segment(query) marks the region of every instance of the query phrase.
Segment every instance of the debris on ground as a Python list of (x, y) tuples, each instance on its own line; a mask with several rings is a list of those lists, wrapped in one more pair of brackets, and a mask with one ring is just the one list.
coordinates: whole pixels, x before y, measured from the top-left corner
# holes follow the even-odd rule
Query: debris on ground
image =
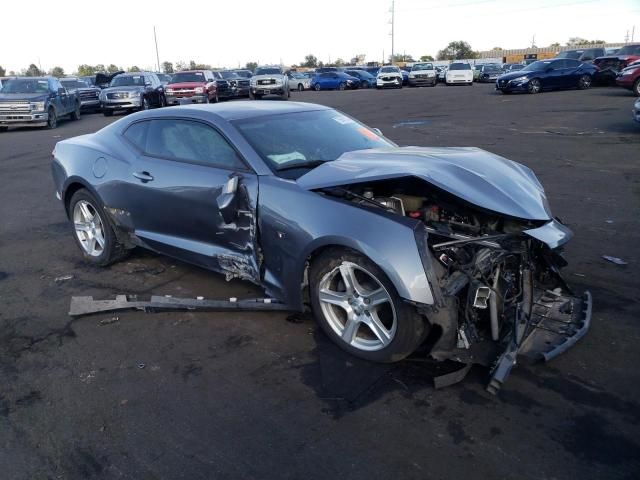
[(55, 283), (59, 283), (73, 279), (74, 277), (73, 275), (69, 274), (70, 275), (66, 275), (55, 277), (54, 280)]
[(146, 366), (146, 364), (144, 363), (140, 363), (136, 366), (140, 369), (144, 369)]
[(606, 255), (603, 255), (602, 258), (612, 263), (619, 265), (626, 265), (629, 263), (624, 260), (620, 258)]
[(115, 323), (119, 321), (120, 320), (119, 317), (115, 316), (113, 316), (113, 317), (100, 320), (99, 325), (107, 325)]

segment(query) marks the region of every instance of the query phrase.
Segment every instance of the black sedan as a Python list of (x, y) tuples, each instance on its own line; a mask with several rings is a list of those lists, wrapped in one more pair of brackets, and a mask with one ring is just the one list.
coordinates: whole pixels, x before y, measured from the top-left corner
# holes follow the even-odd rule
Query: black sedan
[(499, 77), (496, 82), (496, 89), (506, 94), (513, 92), (526, 92), (534, 94), (546, 90), (569, 88), (587, 89), (591, 86), (593, 77), (597, 70), (593, 65), (570, 59), (552, 59), (550, 60), (536, 61), (518, 71), (505, 74)]

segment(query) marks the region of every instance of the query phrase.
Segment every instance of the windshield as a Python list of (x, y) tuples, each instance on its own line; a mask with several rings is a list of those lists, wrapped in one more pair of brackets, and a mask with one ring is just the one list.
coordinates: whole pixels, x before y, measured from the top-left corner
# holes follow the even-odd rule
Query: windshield
[(224, 72), (220, 72), (222, 77), (225, 79), (234, 79), (238, 78), (238, 76), (235, 72), (229, 71), (222, 71)]
[(170, 82), (168, 83), (173, 84), (187, 82), (196, 82), (203, 83), (207, 81), (203, 72), (180, 72), (175, 74), (174, 74)]
[(167, 82), (171, 81), (171, 75), (165, 74), (157, 74), (158, 79), (162, 82)]
[(400, 70), (395, 67), (383, 67), (378, 71), (381, 73), (398, 73), (399, 71)]
[(579, 59), (584, 52), (582, 51), (563, 51), (565, 52), (560, 52), (556, 57), (556, 58), (560, 58)]
[(501, 68), (499, 66), (495, 65), (485, 65), (483, 68), (483, 72), (488, 72), (488, 73), (492, 72), (496, 72), (501, 71)]
[(236, 74), (241, 77), (246, 78), (250, 78), (252, 75), (253, 74), (249, 71), (245, 70), (238, 70), (240, 71), (235, 71)]
[(280, 75), (282, 74), (280, 69), (276, 68), (259, 68), (255, 70), (255, 75)]
[(537, 61), (530, 64), (523, 68), (522, 67), (522, 71), (541, 71), (545, 70), (550, 66), (552, 62), (550, 61)]
[(449, 70), (471, 70), (471, 68), (470, 64), (464, 63), (452, 63), (449, 68)]
[(86, 88), (90, 87), (89, 86), (86, 82), (77, 80), (60, 80), (62, 85), (68, 89)]
[(617, 54), (615, 55), (640, 55), (640, 45), (628, 45), (623, 47), (615, 53)]
[(111, 87), (126, 86), (145, 86), (144, 75), (117, 75), (111, 82), (109, 86)]
[(233, 122), (240, 132), (270, 167), (274, 171), (286, 169), (297, 166), (304, 168), (304, 164), (314, 164), (318, 162), (333, 161), (346, 152), (374, 148), (394, 146), (394, 145), (366, 126), (335, 110), (322, 110), (244, 119)]
[(41, 80), (31, 79), (10, 79), (3, 83), (2, 92), (3, 94), (12, 93), (49, 93), (48, 81), (45, 79)]
[(82, 80), (86, 82), (88, 84), (93, 86), (94, 84), (95, 86), (95, 77), (82, 77)]
[(412, 67), (412, 71), (432, 70), (434, 70), (434, 68), (433, 64), (429, 63), (424, 63), (426, 64), (416, 64)]

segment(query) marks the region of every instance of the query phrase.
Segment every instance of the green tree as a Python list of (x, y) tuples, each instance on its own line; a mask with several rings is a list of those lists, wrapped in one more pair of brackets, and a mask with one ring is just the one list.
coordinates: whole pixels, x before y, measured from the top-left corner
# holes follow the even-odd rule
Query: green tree
[(28, 68), (24, 71), (24, 75), (27, 76), (40, 76), (44, 75), (44, 72), (39, 69), (35, 64), (30, 64)]
[(427, 62), (436, 60), (430, 55), (424, 55), (420, 57), (420, 61), (423, 62)]
[(561, 46), (559, 42), (555, 42), (551, 44), (550, 43), (549, 47), (557, 48)]
[(134, 65), (128, 68), (127, 67), (127, 72), (138, 72), (142, 70), (139, 67)]
[(258, 63), (256, 62), (247, 62), (245, 66), (246, 69), (252, 71), (253, 71), (258, 67)]
[(494, 47), (490, 50), (500, 51), (504, 50), (502, 49), (504, 48), (497, 46), (499, 47)]
[(604, 40), (589, 40), (579, 37), (570, 37), (567, 43), (567, 46), (589, 45), (603, 44), (606, 43)]
[(187, 69), (188, 68), (185, 62), (183, 61), (180, 61), (176, 62), (176, 68), (175, 66), (176, 71), (182, 71)]
[(470, 44), (464, 41), (456, 41), (448, 43), (448, 46), (438, 52), (437, 59), (440, 60), (450, 60), (471, 59), (478, 58), (478, 53), (471, 48)]
[(122, 70), (122, 69), (114, 64), (110, 64), (107, 68), (107, 72), (112, 73), (114, 73)]
[(50, 75), (59, 78), (64, 77), (64, 71), (62, 67), (57, 66), (50, 69), (49, 74)]
[(92, 66), (87, 64), (83, 64), (78, 66), (77, 72), (78, 76), (91, 76), (95, 75), (96, 72), (95, 67)]
[(390, 55), (389, 59), (390, 63), (405, 62), (415, 62), (414, 58), (410, 55), (402, 54), (394, 54), (392, 58)]
[(312, 54), (310, 54), (305, 56), (305, 58), (304, 62), (302, 62), (301, 66), (309, 68), (315, 68), (319, 66), (317, 57)]
[(6, 74), (6, 73), (5, 69), (1, 66), (0, 67), (0, 76), (5, 76)]
[(166, 61), (165, 60), (162, 64), (162, 71), (167, 74), (171, 74), (175, 72), (174, 71), (173, 63)]
[(345, 65), (345, 61), (341, 58), (337, 58), (334, 63), (335, 66), (337, 67), (341, 67)]

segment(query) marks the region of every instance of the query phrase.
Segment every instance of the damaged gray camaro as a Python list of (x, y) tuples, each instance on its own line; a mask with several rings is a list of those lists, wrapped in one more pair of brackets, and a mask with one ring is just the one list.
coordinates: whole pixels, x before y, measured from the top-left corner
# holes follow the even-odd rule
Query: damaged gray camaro
[(293, 311), (310, 308), (325, 333), (345, 351), (375, 362), (400, 361), (423, 344), (433, 359), (482, 364), (490, 368), (489, 390), (496, 392), (518, 359), (549, 360), (573, 345), (588, 329), (592, 312), (589, 292), (577, 296), (561, 278), (562, 249), (573, 233), (551, 214), (542, 186), (529, 168), (477, 148), (440, 148), (398, 147), (373, 129), (344, 114), (324, 106), (289, 102), (239, 102), (144, 111), (122, 118), (95, 133), (61, 141), (55, 147), (52, 168), (57, 194), (72, 222), (74, 239), (88, 261), (103, 266), (119, 260), (137, 245), (236, 278), (246, 279), (263, 287), (269, 296)]

